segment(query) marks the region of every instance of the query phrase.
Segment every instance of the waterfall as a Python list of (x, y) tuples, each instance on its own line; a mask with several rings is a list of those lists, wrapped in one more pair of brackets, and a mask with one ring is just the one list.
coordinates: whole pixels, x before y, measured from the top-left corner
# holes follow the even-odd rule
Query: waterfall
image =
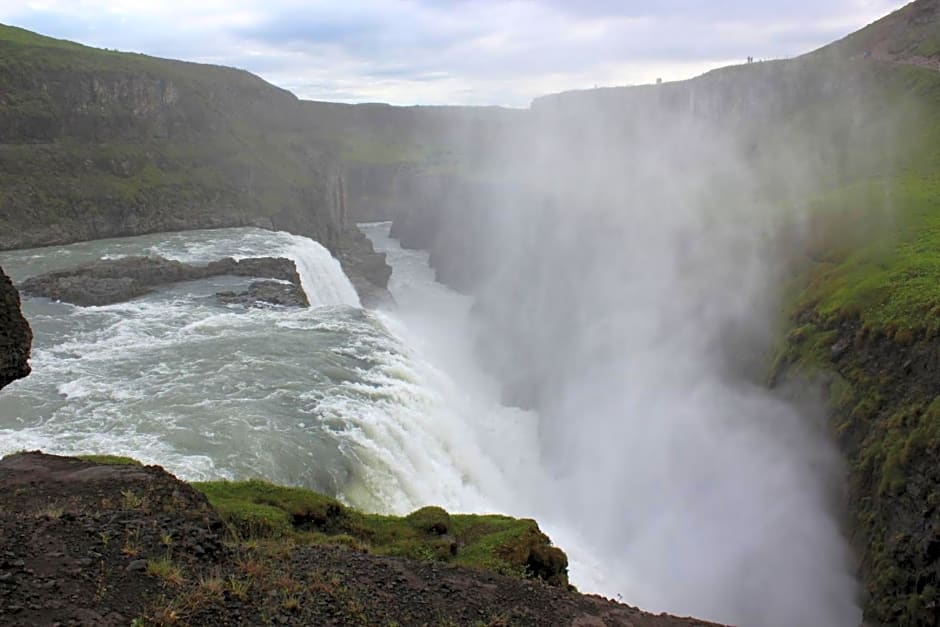
[(361, 306), (356, 290), (343, 271), (340, 263), (327, 249), (317, 242), (309, 238), (285, 233), (281, 234), (288, 243), (283, 253), (295, 262), (303, 288), (312, 306), (345, 305), (356, 307)]

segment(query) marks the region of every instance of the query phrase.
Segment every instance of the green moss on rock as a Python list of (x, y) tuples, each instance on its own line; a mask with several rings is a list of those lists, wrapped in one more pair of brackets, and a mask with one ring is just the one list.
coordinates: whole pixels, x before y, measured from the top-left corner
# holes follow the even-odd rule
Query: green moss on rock
[(335, 499), (306, 489), (278, 486), (259, 480), (241, 482), (224, 481), (195, 483), (194, 487), (206, 496), (238, 539), (289, 539), (300, 543), (341, 545), (377, 554), (446, 562), (493, 571), (519, 578), (540, 579), (554, 585), (567, 586), (567, 558), (563, 551), (554, 546), (533, 520), (494, 515), (451, 514), (438, 507), (425, 507), (403, 517), (364, 513), (349, 507)]
[(924, 593), (940, 586), (940, 521), (936, 495), (940, 492), (940, 473), (935, 462), (940, 446), (940, 228), (940, 74), (922, 68), (882, 66), (880, 97), (898, 102), (917, 124), (902, 123), (884, 140), (897, 149), (882, 169), (856, 169), (828, 177), (828, 182), (808, 199), (808, 238), (789, 289), (782, 343), (773, 365), (772, 382), (793, 378), (815, 381), (828, 399), (832, 433), (846, 459), (850, 537), (860, 558), (866, 617), (874, 624), (935, 625), (937, 606), (924, 600)]
[(848, 469), (848, 503), (851, 516), (850, 533), (861, 561), (862, 577), (866, 592), (865, 616), (880, 623), (919, 626), (934, 625), (936, 605), (924, 597), (925, 591), (940, 587), (940, 500), (940, 471), (935, 462), (940, 451), (940, 343), (939, 339), (909, 338), (862, 331), (862, 322), (849, 319), (825, 323), (822, 316), (811, 310), (801, 313), (801, 320), (815, 316), (816, 325), (796, 324), (795, 329), (814, 328), (810, 335), (817, 343), (801, 338), (802, 333), (790, 333), (778, 377), (814, 379), (827, 394), (833, 434), (845, 455)]
[(89, 454), (87, 455), (80, 455), (76, 458), (86, 461), (104, 465), (117, 465), (144, 466), (141, 462), (133, 458), (124, 456), (97, 454)]

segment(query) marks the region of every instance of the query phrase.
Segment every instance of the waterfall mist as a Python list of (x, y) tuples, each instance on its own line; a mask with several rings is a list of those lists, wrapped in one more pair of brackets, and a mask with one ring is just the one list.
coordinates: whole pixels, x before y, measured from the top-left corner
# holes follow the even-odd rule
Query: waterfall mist
[[(445, 189), (426, 209), (439, 229), (430, 249), (441, 279), (472, 293), (480, 357), (502, 382), (506, 401), (538, 410), (541, 466), (536, 484), (518, 487), (534, 497), (540, 522), (577, 530), (593, 555), (603, 556), (604, 572), (586, 574), (602, 592), (646, 608), (752, 626), (858, 625), (861, 617), (851, 552), (839, 524), (840, 461), (829, 436), (823, 404), (804, 388), (787, 395), (766, 385), (773, 348), (783, 331), (782, 294), (808, 236), (806, 201), (832, 174), (832, 155), (853, 148), (833, 143), (845, 135), (845, 126), (820, 124), (788, 137), (786, 125), (764, 128), (779, 111), (772, 98), (753, 101), (694, 83), (614, 93), (567, 94), (536, 103), (525, 123), (489, 146), (471, 145), (465, 152), (476, 156), (476, 180), (434, 184)], [(848, 115), (848, 124), (885, 130), (893, 120)], [(841, 84), (839, 95), (850, 103), (854, 88)], [(873, 155), (866, 143), (865, 158), (874, 163), (889, 150)]]

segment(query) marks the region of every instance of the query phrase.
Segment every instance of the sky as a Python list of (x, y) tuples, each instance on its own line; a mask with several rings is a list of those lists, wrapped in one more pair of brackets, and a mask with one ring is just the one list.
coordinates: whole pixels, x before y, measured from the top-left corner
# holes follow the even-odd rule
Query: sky
[(0, 0), (0, 22), (93, 46), (244, 68), (306, 99), (353, 102), (527, 106), (534, 96), (597, 86), (631, 85), (690, 78), (713, 68), (742, 62), (749, 56), (766, 60), (795, 56), (829, 43), (904, 5), (900, 0), (488, 0)]

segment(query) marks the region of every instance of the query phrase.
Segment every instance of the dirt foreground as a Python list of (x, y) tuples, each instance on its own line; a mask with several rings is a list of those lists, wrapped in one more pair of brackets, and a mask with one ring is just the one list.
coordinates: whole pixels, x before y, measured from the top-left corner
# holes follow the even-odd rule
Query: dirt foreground
[(535, 581), (520, 581), (496, 574), (444, 564), (375, 556), (340, 547), (297, 546), (283, 542), (232, 542), (223, 523), (204, 496), (159, 467), (107, 465), (35, 452), (13, 455), (0, 460), (0, 624), (29, 626), (258, 625), (437, 625), (504, 626), (513, 625), (576, 626), (685, 627), (713, 625), (702, 621), (646, 613), (599, 597), (578, 594)]

